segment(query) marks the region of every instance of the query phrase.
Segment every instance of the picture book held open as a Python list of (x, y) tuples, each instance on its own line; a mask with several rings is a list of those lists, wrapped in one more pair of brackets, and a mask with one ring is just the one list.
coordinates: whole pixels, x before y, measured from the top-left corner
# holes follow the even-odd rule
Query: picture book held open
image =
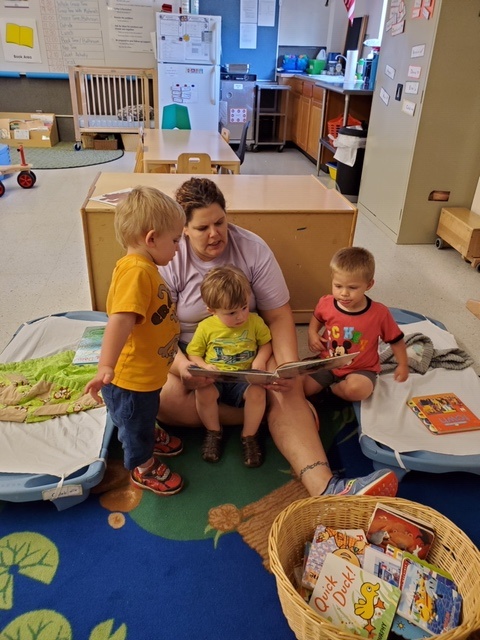
[(445, 393), (413, 397), (407, 401), (407, 405), (411, 408), (424, 425), (434, 434), (445, 434), (476, 430), (480, 430), (480, 420), (461, 400), (456, 394), (447, 392)]
[(359, 353), (351, 353), (324, 359), (309, 359), (293, 362), (285, 363), (279, 366), (272, 372), (252, 369), (246, 370), (211, 370), (202, 368), (195, 365), (190, 366), (189, 371), (193, 376), (207, 377), (211, 377), (220, 382), (247, 382), (251, 384), (270, 384), (280, 378), (293, 378), (299, 375), (306, 375), (313, 374), (321, 370), (340, 368), (349, 364)]

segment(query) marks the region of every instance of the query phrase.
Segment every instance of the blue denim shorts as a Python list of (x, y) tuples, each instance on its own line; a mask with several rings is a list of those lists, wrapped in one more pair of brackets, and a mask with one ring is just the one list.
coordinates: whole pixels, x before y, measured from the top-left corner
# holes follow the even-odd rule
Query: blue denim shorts
[(216, 382), (215, 385), (219, 393), (219, 397), (217, 402), (236, 407), (244, 407), (244, 401), (243, 396), (249, 384), (245, 382), (230, 383)]
[(124, 389), (112, 384), (103, 387), (102, 394), (108, 412), (114, 425), (118, 428), (118, 438), (121, 442), (124, 454), (124, 467), (130, 470), (148, 461), (152, 456), (154, 448), (155, 432), (155, 423), (158, 413), (160, 401), (160, 390), (149, 392), (137, 392)]

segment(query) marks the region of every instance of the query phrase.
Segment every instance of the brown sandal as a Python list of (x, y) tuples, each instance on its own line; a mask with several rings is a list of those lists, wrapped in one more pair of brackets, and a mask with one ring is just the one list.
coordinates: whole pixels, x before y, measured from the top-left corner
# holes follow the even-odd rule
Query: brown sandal
[(241, 438), (243, 453), (243, 458), (244, 464), (248, 467), (253, 468), (261, 466), (263, 462), (263, 454), (258, 440), (257, 433), (256, 435), (243, 437)]
[(223, 435), (222, 430), (218, 431), (208, 430), (207, 428), (203, 442), (202, 447), (202, 457), (205, 461), (213, 463), (218, 462), (220, 459), (222, 451), (222, 437)]

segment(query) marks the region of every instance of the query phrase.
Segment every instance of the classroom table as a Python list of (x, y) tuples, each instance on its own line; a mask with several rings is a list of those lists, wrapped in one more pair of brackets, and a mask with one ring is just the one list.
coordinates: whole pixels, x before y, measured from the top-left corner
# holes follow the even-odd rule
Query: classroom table
[[(330, 258), (339, 248), (352, 245), (357, 216), (357, 208), (334, 189), (326, 189), (316, 176), (278, 175), (237, 175), (213, 174), (208, 178), (218, 184), (226, 199), (228, 221), (254, 232), (264, 239), (273, 251), (283, 271), (291, 296), (290, 301), (296, 323), (308, 323), (312, 312), (320, 296), (331, 292)], [(152, 186), (173, 197), (176, 190), (189, 177), (181, 174), (113, 173), (99, 173), (93, 183), (81, 210), (92, 304), (92, 309), (104, 311), (112, 273), (116, 262), (125, 253), (115, 238), (113, 223), (115, 209), (113, 205), (89, 199), (139, 185)]]
[(240, 160), (231, 147), (217, 131), (202, 130), (152, 129), (144, 129), (143, 144), (140, 136), (137, 157), (141, 155), (144, 173), (169, 173), (176, 163), (179, 155), (183, 153), (207, 153), (210, 157), (213, 165), (223, 167), (235, 174), (240, 174)]

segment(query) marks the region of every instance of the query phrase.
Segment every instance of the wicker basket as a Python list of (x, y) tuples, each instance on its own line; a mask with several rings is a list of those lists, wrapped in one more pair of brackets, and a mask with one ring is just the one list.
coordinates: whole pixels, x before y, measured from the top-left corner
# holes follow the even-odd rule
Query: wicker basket
[[(327, 122), (328, 132), (328, 137), (331, 139), (335, 139), (338, 135), (339, 129), (343, 126), (343, 115), (342, 115)], [(349, 115), (347, 119), (347, 126), (359, 126), (363, 123)]]
[[(305, 542), (312, 540), (316, 526), (320, 523), (337, 528), (366, 528), (374, 508), (379, 499), (375, 497), (348, 497), (330, 496), (308, 498), (294, 502), (277, 516), (272, 526), (269, 537), (269, 555), (271, 568), (275, 576), (282, 609), (292, 630), (298, 640), (350, 640), (359, 637), (345, 632), (318, 616), (300, 596), (293, 585), (294, 567), (302, 564)], [(430, 523), (437, 534), (434, 543), (429, 553), (428, 560), (451, 573), (463, 598), (462, 624), (451, 631), (431, 637), (446, 640), (463, 640), (480, 628), (480, 552), (466, 535), (453, 523), (437, 511), (423, 505), (400, 498), (381, 498), (381, 502), (411, 514)]]

